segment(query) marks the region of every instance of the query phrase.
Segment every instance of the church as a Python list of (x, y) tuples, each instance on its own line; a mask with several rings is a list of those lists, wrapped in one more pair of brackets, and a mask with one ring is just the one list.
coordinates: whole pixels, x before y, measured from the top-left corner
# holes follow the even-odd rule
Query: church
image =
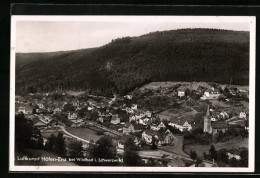
[(226, 122), (222, 120), (220, 121), (214, 121), (212, 122), (210, 117), (209, 108), (209, 104), (207, 107), (206, 117), (205, 115), (204, 120), (204, 127), (203, 131), (214, 135), (221, 130), (224, 134), (225, 132), (228, 128), (228, 126)]

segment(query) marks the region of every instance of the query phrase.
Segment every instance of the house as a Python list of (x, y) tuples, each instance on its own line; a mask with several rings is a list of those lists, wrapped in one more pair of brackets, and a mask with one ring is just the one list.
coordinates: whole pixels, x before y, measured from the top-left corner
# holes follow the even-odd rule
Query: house
[(132, 95), (125, 95), (124, 97), (129, 100), (133, 99), (132, 98)]
[(141, 124), (135, 124), (128, 122), (124, 125), (123, 129), (123, 133), (130, 133), (141, 132), (144, 128), (145, 127)]
[(43, 128), (47, 127), (46, 121), (45, 123), (42, 119), (40, 119), (34, 123), (34, 126), (40, 129)]
[(150, 111), (146, 111), (145, 114), (145, 116), (151, 118), (152, 114)]
[(174, 137), (172, 133), (168, 128), (165, 133), (165, 144), (168, 145), (173, 145), (174, 139)]
[(182, 85), (183, 86), (180, 86), (177, 90), (177, 95), (180, 97), (184, 97), (185, 95), (185, 91), (186, 87)]
[(228, 112), (222, 111), (220, 114), (220, 116), (224, 119), (228, 119), (229, 117), (230, 116), (226, 113)]
[(166, 127), (163, 122), (161, 122), (157, 125), (154, 124), (150, 125), (150, 129), (155, 131), (159, 131), (161, 129), (165, 129)]
[(181, 131), (183, 131), (188, 130), (188, 131), (192, 130), (192, 127), (190, 123), (189, 122), (191, 121), (189, 121), (184, 118), (171, 118), (170, 123), (168, 125), (176, 128), (180, 130)]
[(24, 114), (32, 114), (32, 108), (28, 107), (24, 107), (20, 106), (22, 107), (18, 107), (18, 112), (17, 110), (18, 113), (22, 112)]
[(118, 114), (114, 115), (113, 114), (110, 122), (113, 124), (117, 124), (120, 123), (120, 117), (119, 119)]
[(137, 104), (132, 104), (131, 109), (136, 110), (137, 110)]
[(246, 113), (244, 112), (240, 112), (239, 117), (239, 118), (243, 118), (246, 119)]
[(76, 113), (70, 114), (69, 112), (68, 117), (69, 120), (73, 120), (77, 119), (77, 114)]
[(177, 156), (178, 157), (173, 156), (173, 159), (166, 165), (169, 167), (185, 167), (186, 165), (183, 160), (179, 157)]
[(164, 133), (157, 132), (152, 130), (144, 130), (142, 134), (142, 138), (147, 144), (151, 144), (152, 142), (153, 136), (157, 141), (158, 146), (162, 146), (162, 145), (166, 144), (166, 140), (165, 140), (166, 138)]
[(206, 132), (214, 135), (215, 134), (220, 131), (222, 131), (224, 133), (228, 128), (228, 126), (226, 122), (222, 120), (213, 122), (211, 122), (211, 120), (209, 112), (209, 106), (208, 104), (206, 115), (204, 118), (204, 132)]
[(127, 139), (132, 138), (133, 139), (136, 146), (140, 147), (140, 139), (138, 137), (131, 135), (123, 135), (120, 139), (120, 140), (117, 145), (118, 150), (119, 149), (123, 149), (123, 151), (125, 147), (125, 143)]
[(178, 90), (178, 96), (181, 97), (185, 96), (185, 91), (181, 90)]
[(72, 102), (71, 102), (74, 107), (78, 107), (80, 104), (79, 100), (75, 99), (73, 99)]
[(224, 134), (225, 132), (228, 128), (228, 126), (226, 122), (222, 120), (220, 121), (212, 122), (211, 125), (212, 129), (212, 133), (214, 136), (217, 132), (222, 131)]
[(102, 124), (104, 121), (103, 117), (98, 117), (97, 121), (101, 122)]
[(37, 103), (37, 104), (40, 109), (45, 109), (45, 106), (41, 103)]
[(202, 100), (211, 99), (218, 99), (219, 95), (220, 95), (220, 91), (216, 89), (213, 87), (211, 89), (207, 89), (204, 93), (204, 94), (201, 98)]
[(239, 156), (240, 155), (230, 153), (228, 151), (227, 156), (228, 154), (228, 159), (236, 158), (234, 159), (239, 160), (242, 158)]
[(89, 107), (86, 109), (91, 110), (96, 109), (92, 106), (87, 106)]
[(238, 160), (240, 160), (241, 159), (240, 154), (240, 150), (235, 148), (227, 151), (228, 159), (230, 159), (234, 158)]
[(151, 119), (147, 118), (141, 118), (143, 119), (139, 119), (139, 124), (146, 125), (150, 125), (152, 123)]
[(57, 107), (58, 108), (55, 108), (53, 112), (55, 113), (53, 114), (60, 113), (62, 111), (61, 108)]
[(132, 108), (126, 107), (126, 112), (132, 114), (134, 113), (134, 110)]
[(137, 120), (136, 116), (134, 115), (130, 115), (129, 118), (129, 122), (133, 121), (136, 122)]
[(35, 121), (34, 126), (38, 127), (39, 128), (43, 128), (47, 127), (52, 120), (53, 119), (47, 116), (44, 117), (41, 117), (36, 120)]

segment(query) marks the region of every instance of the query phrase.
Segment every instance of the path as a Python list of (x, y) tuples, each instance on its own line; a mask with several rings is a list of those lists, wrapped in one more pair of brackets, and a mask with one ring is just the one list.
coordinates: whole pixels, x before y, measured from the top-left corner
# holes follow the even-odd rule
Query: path
[(89, 141), (76, 136), (72, 134), (65, 130), (65, 128), (62, 128), (61, 130), (68, 135), (72, 137), (77, 139), (78, 140), (79, 140), (88, 144), (91, 143)]

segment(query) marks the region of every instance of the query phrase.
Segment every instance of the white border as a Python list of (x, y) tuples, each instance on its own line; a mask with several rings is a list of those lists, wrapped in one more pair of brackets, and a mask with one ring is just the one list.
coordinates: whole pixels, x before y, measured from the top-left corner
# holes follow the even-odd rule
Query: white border
[[(33, 171), (40, 172), (38, 171), (69, 172), (139, 172), (223, 172), (254, 172), (255, 164), (255, 104), (255, 60), (256, 26), (256, 20), (254, 16), (178, 16), (153, 16), (151, 19), (151, 16), (11, 16), (11, 46), (10, 77), (10, 113), (9, 126), (10, 130), (9, 137), (9, 171)], [(233, 168), (227, 167), (223, 168), (213, 167), (210, 168), (206, 167), (111, 167), (96, 167), (80, 166), (76, 167), (72, 166), (14, 166), (14, 127), (15, 105), (15, 55), (16, 23), (18, 21), (111, 21), (126, 21), (131, 21), (157, 21), (197, 23), (205, 23), (209, 22), (212, 23), (227, 22), (250, 23), (250, 68), (249, 91), (249, 129), (250, 127), (249, 136), (249, 168)]]

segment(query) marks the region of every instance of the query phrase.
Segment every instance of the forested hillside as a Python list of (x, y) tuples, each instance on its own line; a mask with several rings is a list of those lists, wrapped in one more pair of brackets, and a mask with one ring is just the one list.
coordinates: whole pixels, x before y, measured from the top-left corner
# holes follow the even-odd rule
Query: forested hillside
[(182, 29), (176, 30), (150, 33), (139, 37), (127, 37), (113, 40), (108, 44), (98, 48), (86, 49), (62, 52), (40, 53), (16, 53), (16, 94), (22, 94), (32, 92), (47, 92), (55, 90), (89, 90), (91, 94), (100, 95), (111, 96), (113, 92), (123, 94), (146, 83), (153, 81), (206, 81), (222, 83), (242, 84), (245, 85), (249, 83), (249, 32), (229, 31), (225, 30), (205, 29)]

